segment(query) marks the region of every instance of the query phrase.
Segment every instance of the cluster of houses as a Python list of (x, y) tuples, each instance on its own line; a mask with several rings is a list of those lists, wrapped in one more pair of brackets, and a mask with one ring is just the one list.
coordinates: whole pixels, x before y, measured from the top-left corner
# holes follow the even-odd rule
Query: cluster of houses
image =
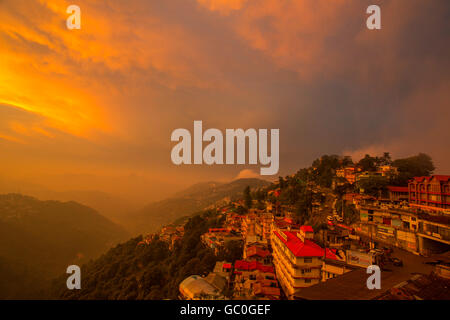
[[(244, 215), (231, 211), (226, 212), (226, 220), (222, 228), (211, 229), (201, 237), (203, 243), (218, 253), (221, 247), (225, 246), (228, 241), (241, 241), (243, 248), (242, 259), (230, 262), (218, 262), (214, 270), (207, 277), (191, 276), (185, 279), (180, 285), (180, 298), (187, 299), (209, 299), (213, 296), (217, 299), (224, 299), (225, 288), (229, 288), (228, 298), (241, 300), (246, 299), (266, 299), (275, 300), (294, 297), (294, 293), (298, 290), (341, 275), (354, 269), (360, 262), (353, 262), (352, 266), (345, 262), (346, 258), (345, 253), (335, 248), (322, 248), (314, 239), (314, 229), (310, 226), (298, 226), (289, 215), (276, 215), (266, 210), (251, 209), (249, 213)], [(214, 277), (222, 277), (222, 288), (211, 282)], [(348, 234), (348, 230), (344, 229), (344, 233)]]
[(365, 178), (369, 178), (375, 176), (381, 176), (389, 178), (393, 177), (398, 175), (398, 170), (396, 167), (388, 165), (382, 165), (377, 167), (375, 171), (364, 171), (359, 167), (355, 165), (350, 165), (352, 166), (347, 166), (336, 170), (336, 178), (343, 178), (347, 180), (351, 185), (358, 181)]
[(385, 199), (356, 195), (347, 195), (346, 200), (354, 204), (360, 213), (360, 221), (354, 226), (357, 232), (370, 238), (375, 241), (380, 241), (389, 245), (401, 248), (416, 254), (427, 256), (448, 251), (450, 246), (450, 176), (417, 177), (411, 180), (408, 187), (389, 187), (389, 197)]
[[(194, 275), (187, 278), (180, 285), (180, 299), (309, 299), (322, 294), (335, 292), (338, 300), (343, 287), (349, 286), (348, 295), (357, 293), (363, 298), (375, 298), (374, 292), (368, 292), (364, 282), (367, 277), (366, 268), (371, 265), (383, 266), (394, 261), (390, 256), (393, 247), (397, 247), (418, 255), (431, 256), (448, 252), (450, 245), (450, 193), (449, 188), (450, 176), (434, 176), (413, 179), (408, 187), (403, 188), (395, 187), (389, 188), (389, 198), (376, 198), (362, 194), (346, 194), (343, 201), (354, 204), (360, 215), (360, 221), (350, 226), (339, 223), (328, 224), (328, 229), (314, 230), (311, 226), (295, 224), (288, 210), (274, 210), (269, 202), (264, 210), (252, 209), (244, 215), (233, 211), (233, 206), (221, 207), (218, 211), (226, 216), (225, 224), (220, 228), (211, 229), (201, 237), (203, 243), (217, 253), (230, 241), (242, 241), (243, 252), (240, 260), (218, 262), (212, 272), (206, 277)], [(403, 291), (394, 288), (396, 277), (394, 272), (390, 279), (393, 288), (377, 298), (384, 299), (398, 292), (413, 292), (412, 284), (420, 282), (430, 284), (438, 278), (445, 283), (450, 277), (449, 259), (439, 263), (439, 268), (431, 278), (427, 276), (419, 277), (405, 281), (402, 277)], [(380, 174), (391, 174), (396, 170), (386, 167)], [(350, 281), (357, 281), (358, 288), (350, 289)], [(349, 173), (344, 168), (342, 173), (347, 180)]]
[(146, 235), (143, 240), (138, 243), (138, 245), (146, 245), (150, 244), (155, 237), (157, 237), (161, 240), (168, 243), (169, 244), (169, 248), (172, 249), (177, 241), (181, 240), (184, 235), (184, 225), (168, 225), (163, 227), (162, 228), (158, 233), (157, 233)]

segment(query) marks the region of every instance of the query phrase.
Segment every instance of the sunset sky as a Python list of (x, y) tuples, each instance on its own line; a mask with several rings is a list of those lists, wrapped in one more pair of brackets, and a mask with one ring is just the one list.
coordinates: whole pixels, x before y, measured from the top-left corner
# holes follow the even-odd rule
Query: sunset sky
[[(395, 158), (424, 152), (431, 155), (439, 173), (450, 174), (450, 22), (450, 2), (446, 0), (285, 0), (107, 0), (40, 0), (0, 0), (0, 144), (1, 156), (0, 178), (15, 191), (22, 185), (36, 185), (55, 190), (99, 190), (142, 200), (155, 200), (196, 182), (215, 180), (225, 181), (259, 172), (259, 166), (174, 166), (170, 160), (171, 132), (177, 128), (193, 129), (193, 120), (202, 120), (204, 128), (280, 128), (280, 175), (291, 174), (323, 154), (351, 155), (358, 161), (366, 152), (376, 156), (388, 150)], [(366, 9), (371, 3), (380, 5), (382, 12), (382, 29), (373, 31), (366, 29)], [(68, 30), (66, 7), (76, 3), (81, 9), (81, 30)]]

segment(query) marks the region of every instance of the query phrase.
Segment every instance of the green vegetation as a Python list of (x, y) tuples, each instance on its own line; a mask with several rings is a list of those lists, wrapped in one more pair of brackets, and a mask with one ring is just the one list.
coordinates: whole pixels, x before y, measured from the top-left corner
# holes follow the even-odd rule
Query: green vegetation
[(74, 202), (40, 201), (34, 198), (17, 194), (0, 195), (0, 299), (13, 298), (43, 298), (43, 292), (50, 283), (50, 279), (65, 271), (68, 265), (87, 262), (89, 258), (94, 258), (116, 243), (128, 237), (124, 230), (102, 216), (92, 209)]
[(169, 224), (183, 216), (190, 216), (216, 203), (225, 199), (233, 199), (242, 198), (242, 193), (245, 187), (256, 188), (268, 186), (270, 183), (264, 180), (258, 179), (240, 179), (227, 183), (208, 182), (196, 184), (168, 199), (152, 203), (147, 206), (138, 212), (127, 215), (128, 220), (124, 224), (127, 229), (136, 234), (155, 232), (163, 226)]
[(387, 197), (387, 187), (389, 184), (389, 179), (385, 177), (381, 176), (371, 176), (367, 178), (363, 178), (358, 181), (358, 186), (363, 193), (369, 195), (376, 197), (380, 197), (382, 196)]
[(252, 199), (250, 191), (250, 186), (247, 186), (244, 190), (244, 200), (246, 208), (249, 209), (252, 207)]
[(350, 224), (354, 223), (358, 221), (360, 216), (359, 213), (354, 204), (347, 203), (346, 201), (337, 201), (335, 207), (336, 211), (340, 216), (341, 214), (343, 209), (343, 215), (344, 221), (346, 224)]
[(398, 159), (393, 162), (393, 166), (398, 167), (399, 176), (391, 182), (396, 185), (402, 185), (406, 186), (409, 180), (414, 177), (423, 176), (428, 176), (432, 174), (435, 169), (435, 167), (431, 158), (428, 154), (420, 153), (418, 155), (402, 159)]
[(190, 218), (185, 226), (185, 234), (181, 241), (176, 242), (173, 250), (169, 250), (168, 244), (158, 239), (154, 239), (149, 245), (137, 245), (142, 239), (142, 235), (117, 246), (109, 251), (98, 259), (82, 266), (82, 271), (83, 282), (81, 290), (67, 290), (65, 283), (66, 275), (62, 276), (54, 281), (52, 293), (54, 297), (66, 299), (176, 299), (179, 294), (179, 283), (192, 274), (205, 275), (211, 272), (216, 262), (224, 260), (233, 261), (242, 257), (242, 247), (237, 243), (231, 242), (216, 256), (211, 249), (204, 246), (200, 240), (200, 236), (210, 228), (222, 226), (224, 218), (216, 215), (213, 211), (206, 211)]
[[(148, 245), (138, 245), (143, 236), (136, 237), (111, 249), (97, 260), (84, 263), (109, 246), (123, 234), (122, 230), (93, 210), (73, 202), (65, 203), (53, 201), (42, 202), (32, 198), (15, 195), (0, 196), (0, 233), (5, 240), (0, 245), (0, 298), (26, 298), (47, 297), (46, 286), (55, 273), (62, 275), (53, 282), (50, 296), (55, 298), (74, 299), (177, 299), (180, 281), (193, 274), (205, 275), (211, 272), (216, 261), (234, 261), (242, 257), (242, 241), (230, 242), (216, 254), (201, 243), (200, 236), (212, 227), (221, 227), (225, 218), (214, 211), (203, 211), (199, 214), (197, 209), (217, 203), (228, 203), (234, 199), (243, 199), (244, 206), (233, 202), (229, 209), (239, 214), (246, 214), (250, 208), (264, 209), (267, 202), (272, 202), (273, 208), (291, 211), (298, 223), (311, 225), (318, 229), (325, 227), (326, 216), (332, 214), (332, 202), (337, 199), (335, 206), (336, 211), (343, 214), (345, 223), (350, 224), (358, 221), (359, 215), (354, 205), (342, 200), (347, 192), (358, 192), (359, 188), (364, 189), (364, 193), (375, 196), (385, 196), (388, 184), (404, 185), (413, 176), (430, 175), (434, 170), (432, 159), (425, 154), (392, 161), (388, 152), (381, 157), (366, 156), (356, 164), (366, 172), (366, 177), (352, 185), (343, 178), (336, 176), (336, 170), (353, 164), (351, 158), (327, 155), (315, 160), (311, 167), (302, 169), (293, 175), (279, 178), (277, 182), (271, 184), (257, 179), (241, 179), (228, 184), (209, 183), (196, 185), (173, 198), (151, 205), (130, 219), (142, 230), (151, 232), (163, 225), (176, 221), (180, 223), (186, 221), (184, 237), (169, 250), (169, 244), (156, 238)], [(82, 290), (67, 290), (65, 268), (72, 263), (82, 265)], [(375, 172), (377, 166), (390, 164), (398, 168), (399, 176), (389, 175), (385, 177)], [(27, 289), (38, 287), (32, 291)]]

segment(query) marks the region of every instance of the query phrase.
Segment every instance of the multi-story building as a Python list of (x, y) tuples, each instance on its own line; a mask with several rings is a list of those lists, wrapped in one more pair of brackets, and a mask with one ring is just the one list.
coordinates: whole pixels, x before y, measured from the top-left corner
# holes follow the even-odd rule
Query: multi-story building
[(261, 213), (257, 218), (255, 224), (255, 233), (260, 236), (260, 237), (269, 241), (270, 241), (271, 234), (274, 217), (271, 213)]
[(242, 233), (244, 237), (247, 237), (249, 235), (255, 235), (255, 226), (257, 215), (253, 213), (250, 213), (243, 219), (242, 224)]
[(428, 177), (416, 177), (410, 180), (408, 185), (410, 205), (429, 207), (444, 209), (450, 209), (450, 175), (435, 175)]
[(360, 207), (360, 223), (356, 230), (361, 233), (369, 236), (375, 241), (381, 241), (388, 244), (402, 248), (409, 251), (426, 255), (448, 251), (450, 248), (450, 217), (443, 215), (431, 215), (419, 209), (411, 209), (407, 210), (395, 208), (364, 205)]
[(238, 233), (231, 231), (227, 228), (210, 228), (208, 233), (206, 233), (201, 236), (201, 240), (203, 244), (215, 251), (215, 255), (219, 253), (220, 248), (224, 247), (227, 242), (234, 241), (243, 241), (242, 235)]
[(409, 200), (409, 196), (408, 187), (388, 186), (389, 200), (392, 202), (398, 202), (407, 201)]
[(237, 260), (234, 267), (235, 272), (234, 293), (234, 297), (238, 299), (279, 299), (280, 295), (280, 289), (272, 266), (265, 266), (258, 262), (254, 261), (248, 262), (250, 261)]
[[(287, 297), (292, 298), (295, 292), (300, 289), (319, 283), (322, 277), (321, 273), (322, 263), (322, 258), (324, 258), (324, 251), (320, 246), (313, 242), (313, 229), (309, 226), (302, 226), (298, 232), (279, 229), (275, 230), (272, 236), (273, 260), (278, 279)], [(327, 249), (327, 258), (333, 258), (334, 254)]]
[(257, 261), (266, 265), (271, 264), (272, 257), (270, 252), (265, 246), (257, 245), (252, 245), (245, 248), (243, 253), (243, 257), (245, 260), (252, 261)]
[(398, 169), (399, 168), (388, 165), (377, 166), (377, 172), (381, 174), (382, 176), (389, 177), (397, 176), (398, 174)]
[(336, 176), (344, 178), (351, 184), (355, 183), (356, 181), (356, 168), (354, 167), (348, 166), (350, 167), (347, 167), (339, 169), (336, 170)]

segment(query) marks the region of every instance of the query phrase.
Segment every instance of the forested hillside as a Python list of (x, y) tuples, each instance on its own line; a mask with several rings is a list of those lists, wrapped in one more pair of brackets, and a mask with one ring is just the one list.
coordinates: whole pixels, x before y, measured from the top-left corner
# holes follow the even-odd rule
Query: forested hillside
[(248, 186), (255, 188), (268, 186), (270, 183), (264, 180), (258, 179), (239, 179), (229, 183), (209, 182), (196, 184), (179, 193), (168, 199), (152, 203), (136, 213), (128, 215), (123, 221), (124, 226), (133, 233), (137, 234), (154, 232), (164, 225), (171, 223), (181, 217), (190, 215), (203, 210), (221, 200), (242, 197), (242, 193), (245, 187)]
[(121, 228), (102, 216), (92, 209), (74, 202), (40, 201), (34, 198), (17, 194), (0, 195), (0, 298), (40, 298), (50, 279), (63, 272), (71, 264), (81, 264), (97, 256), (116, 243), (127, 238), (127, 233)]
[(66, 285), (67, 275), (62, 276), (54, 281), (52, 293), (53, 297), (65, 299), (174, 299), (178, 297), (179, 283), (188, 276), (194, 274), (203, 275), (210, 272), (216, 261), (237, 259), (241, 253), (241, 248), (237, 249), (230, 247), (216, 257), (212, 250), (203, 246), (199, 237), (210, 228), (220, 226), (223, 222), (223, 218), (212, 211), (206, 211), (191, 218), (185, 226), (185, 234), (181, 241), (177, 242), (173, 250), (169, 250), (167, 243), (155, 238), (149, 245), (139, 245), (142, 237), (137, 237), (117, 246), (109, 251), (98, 259), (81, 267), (82, 281), (82, 286), (80, 290), (67, 290)]

